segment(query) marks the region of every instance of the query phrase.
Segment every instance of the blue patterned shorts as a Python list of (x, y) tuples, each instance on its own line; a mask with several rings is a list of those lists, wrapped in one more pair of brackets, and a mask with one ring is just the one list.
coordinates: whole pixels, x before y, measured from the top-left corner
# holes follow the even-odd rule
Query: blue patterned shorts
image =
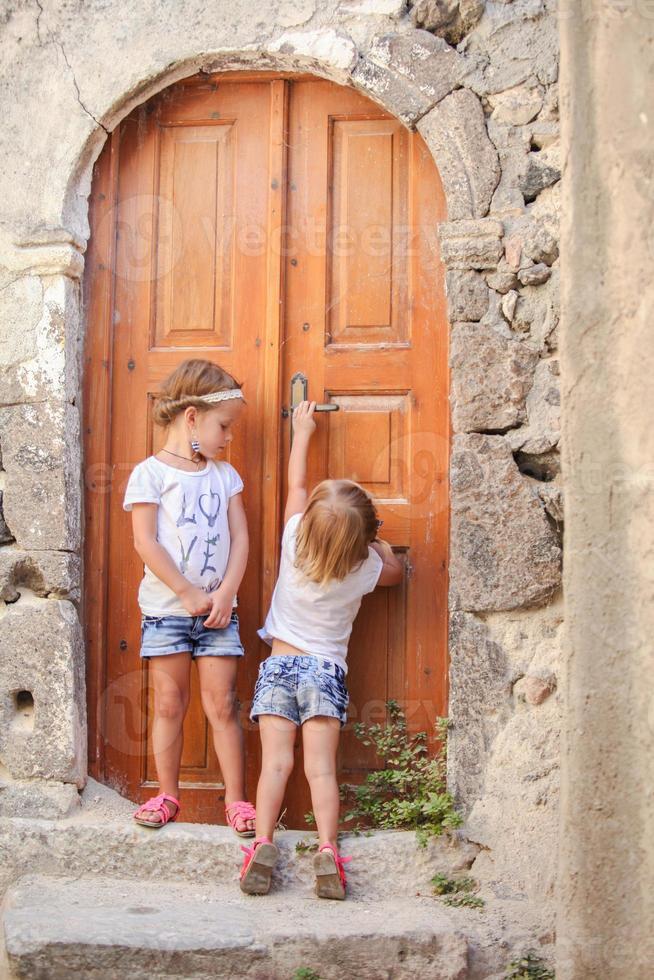
[(349, 697), (345, 683), (345, 672), (342, 667), (325, 658), (312, 655), (271, 655), (260, 664), (250, 715), (251, 720), (257, 721), (259, 715), (268, 714), (285, 717), (298, 725), (313, 717), (322, 716), (338, 718), (343, 726), (346, 722)]
[(141, 627), (141, 658), (145, 658), (182, 652), (191, 652), (193, 659), (197, 656), (244, 656), (244, 650), (239, 633), (239, 621), (237, 613), (233, 612), (229, 623), (223, 628), (207, 628), (203, 624), (208, 615), (192, 616), (171, 615), (161, 616), (142, 614)]

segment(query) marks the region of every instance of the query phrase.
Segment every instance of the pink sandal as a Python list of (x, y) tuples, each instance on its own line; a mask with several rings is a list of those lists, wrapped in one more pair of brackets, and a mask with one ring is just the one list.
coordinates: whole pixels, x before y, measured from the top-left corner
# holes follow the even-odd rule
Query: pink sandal
[[(138, 808), (134, 815), (135, 821), (141, 825), (156, 828), (162, 827), (168, 822), (174, 822), (178, 817), (180, 810), (180, 804), (178, 800), (170, 795), (162, 793), (157, 796), (152, 798)], [(146, 811), (159, 812), (163, 818), (159, 821), (154, 821), (146, 819), (139, 819), (139, 815)], [(172, 817), (169, 810), (164, 804), (165, 800), (175, 803), (178, 808)]]
[(267, 894), (270, 887), (272, 872), (278, 857), (278, 848), (266, 837), (257, 837), (251, 848), (241, 845), (241, 850), (246, 854), (239, 876), (241, 890), (247, 894)]
[(325, 843), (319, 848), (318, 852), (314, 857), (314, 869), (316, 876), (315, 890), (318, 897), (323, 898), (341, 900), (345, 899), (346, 879), (344, 864), (352, 860), (352, 856), (341, 856), (331, 843)]
[(237, 835), (242, 838), (248, 838), (255, 837), (256, 831), (253, 829), (248, 829), (241, 831), (237, 830), (236, 825), (237, 820), (240, 818), (244, 821), (256, 819), (256, 812), (254, 806), (247, 801), (235, 801), (225, 807), (225, 814), (228, 823)]

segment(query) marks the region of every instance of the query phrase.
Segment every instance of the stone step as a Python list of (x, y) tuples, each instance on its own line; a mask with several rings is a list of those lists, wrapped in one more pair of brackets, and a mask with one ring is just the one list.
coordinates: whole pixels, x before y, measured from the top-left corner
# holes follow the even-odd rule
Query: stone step
[(319, 900), (308, 887), (305, 894), (288, 893), (278, 881), (267, 896), (245, 896), (236, 884), (213, 885), (158, 881), (138, 882), (132, 879), (54, 877), (35, 875), (22, 878), (6, 892), (2, 912), (7, 980), (120, 980), (137, 977), (209, 980), (226, 977), (291, 980), (301, 968), (311, 969), (323, 980), (425, 977), (431, 980), (461, 980), (493, 974), (476, 970), (467, 932), (472, 910), (448, 909), (431, 898), (395, 899), (367, 902), (351, 898), (343, 902)]
[[(103, 875), (152, 881), (162, 877), (191, 882), (225, 883), (233, 881), (243, 858), (239, 846), (249, 842), (238, 838), (228, 827), (187, 823), (170, 823), (158, 830), (142, 827), (131, 820), (131, 811), (122, 818), (45, 820), (41, 818), (0, 818), (0, 897), (10, 884), (26, 872), (37, 871), (48, 874), (67, 874), (73, 866), (79, 875)], [(341, 838), (341, 853), (352, 855), (352, 887), (354, 893), (376, 898), (411, 896), (418, 892), (431, 893), (431, 879), (436, 872), (449, 874), (467, 873), (479, 849), (454, 831), (432, 841), (424, 848), (417, 846), (415, 833), (407, 831), (377, 831), (371, 836), (348, 836)], [(312, 879), (311, 854), (298, 849), (297, 845), (315, 840), (309, 832), (283, 831), (274, 836), (280, 851), (279, 876), (288, 888), (304, 889)]]

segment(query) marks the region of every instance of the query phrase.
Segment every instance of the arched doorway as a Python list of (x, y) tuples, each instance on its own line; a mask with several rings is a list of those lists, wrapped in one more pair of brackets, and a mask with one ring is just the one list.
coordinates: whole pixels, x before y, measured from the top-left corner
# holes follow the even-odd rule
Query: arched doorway
[[(91, 233), (85, 276), (88, 329), (85, 362), (86, 581), (85, 602), (91, 774), (137, 801), (151, 796), (157, 777), (149, 747), (147, 665), (139, 660), (140, 623), (136, 594), (143, 567), (131, 544), (131, 523), (121, 507), (126, 480), (134, 464), (157, 450), (162, 436), (150, 423), (151, 393), (180, 360), (193, 355), (215, 359), (243, 381), (249, 406), (231, 449), (231, 460), (243, 475), (251, 541), (250, 560), (239, 598), (241, 633), (248, 654), (240, 670), (239, 690), (247, 747), (249, 794), (254, 794), (259, 759), (258, 731), (246, 718), (259, 660), (269, 650), (257, 637), (275, 580), (285, 491), (291, 377), (299, 371), (307, 377), (311, 399), (338, 402), (341, 411), (323, 417), (308, 471), (313, 483), (327, 476), (348, 476), (361, 482), (376, 498), (387, 537), (408, 563), (404, 586), (367, 596), (355, 625), (349, 656), (350, 719), (341, 744), (341, 780), (356, 783), (376, 761), (353, 735), (355, 721), (380, 721), (387, 698), (404, 704), (412, 728), (429, 728), (447, 706), (447, 470), (449, 433), (446, 308), (435, 227), (445, 218), (445, 201), (435, 164), (422, 138), (356, 91), (310, 76), (235, 72), (189, 78), (163, 91), (119, 123), (96, 163), (90, 207)], [(196, 689), (186, 719), (181, 781), (186, 820), (222, 821), (222, 782)], [(299, 827), (310, 806), (299, 759), (287, 799), (286, 826)]]

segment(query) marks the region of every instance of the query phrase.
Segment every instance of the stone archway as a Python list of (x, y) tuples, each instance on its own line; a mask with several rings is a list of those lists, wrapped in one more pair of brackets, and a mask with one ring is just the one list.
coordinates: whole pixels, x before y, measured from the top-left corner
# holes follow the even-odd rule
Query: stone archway
[[(79, 343), (84, 321), (80, 283), (88, 234), (87, 205), (92, 166), (108, 133), (132, 108), (166, 86), (195, 72), (250, 68), (308, 72), (361, 90), (422, 135), (433, 153), (447, 195), (448, 221), (439, 227), (451, 326), (451, 402), (454, 439), (451, 469), (450, 712), (449, 773), (452, 788), (464, 808), (483, 807), (486, 763), (493, 740), (508, 733), (514, 683), (528, 668), (517, 633), (555, 635), (560, 615), (528, 610), (549, 601), (560, 585), (559, 494), (526, 470), (534, 456), (544, 465), (557, 440), (554, 417), (549, 430), (536, 415), (553, 384), (550, 363), (552, 324), (532, 316), (529, 343), (524, 343), (516, 309), (536, 301), (519, 293), (549, 283), (559, 250), (547, 224), (525, 215), (519, 207), (558, 177), (536, 158), (554, 129), (543, 122), (540, 147), (488, 131), (489, 70), (476, 53), (415, 26), (398, 0), (366, 0), (320, 11), (308, 0), (266, 13), (232, 11), (214, 24), (200, 3), (185, 4), (184, 17), (172, 10), (155, 22), (137, 10), (126, 24), (116, 2), (68, 21), (45, 10), (21, 11), (11, 41), (16, 49), (28, 33), (33, 57), (16, 53), (16, 100), (40, 73), (55, 65), (60, 72), (47, 105), (34, 104), (34, 124), (19, 131), (6, 173), (18, 173), (31, 145), (35, 167), (15, 183), (0, 234), (1, 283), (10, 346), (2, 418), (4, 536), (0, 565), (7, 608), (0, 630), (11, 655), (0, 671), (0, 758), (19, 794), (21, 780), (32, 779), (30, 813), (67, 809), (86, 777), (84, 655), (78, 614), (81, 534), (80, 385)], [(525, 80), (503, 63), (510, 57), (485, 41), (483, 18), (478, 31), (508, 90)], [(36, 709), (30, 728), (15, 739), (21, 691), (32, 692)], [(555, 82), (542, 42), (529, 65), (542, 88)], [(122, 59), (103, 62), (101, 38), (123, 36)], [(545, 699), (553, 686), (545, 675), (532, 703)], [(510, 100), (497, 97), (495, 107), (511, 117)]]

